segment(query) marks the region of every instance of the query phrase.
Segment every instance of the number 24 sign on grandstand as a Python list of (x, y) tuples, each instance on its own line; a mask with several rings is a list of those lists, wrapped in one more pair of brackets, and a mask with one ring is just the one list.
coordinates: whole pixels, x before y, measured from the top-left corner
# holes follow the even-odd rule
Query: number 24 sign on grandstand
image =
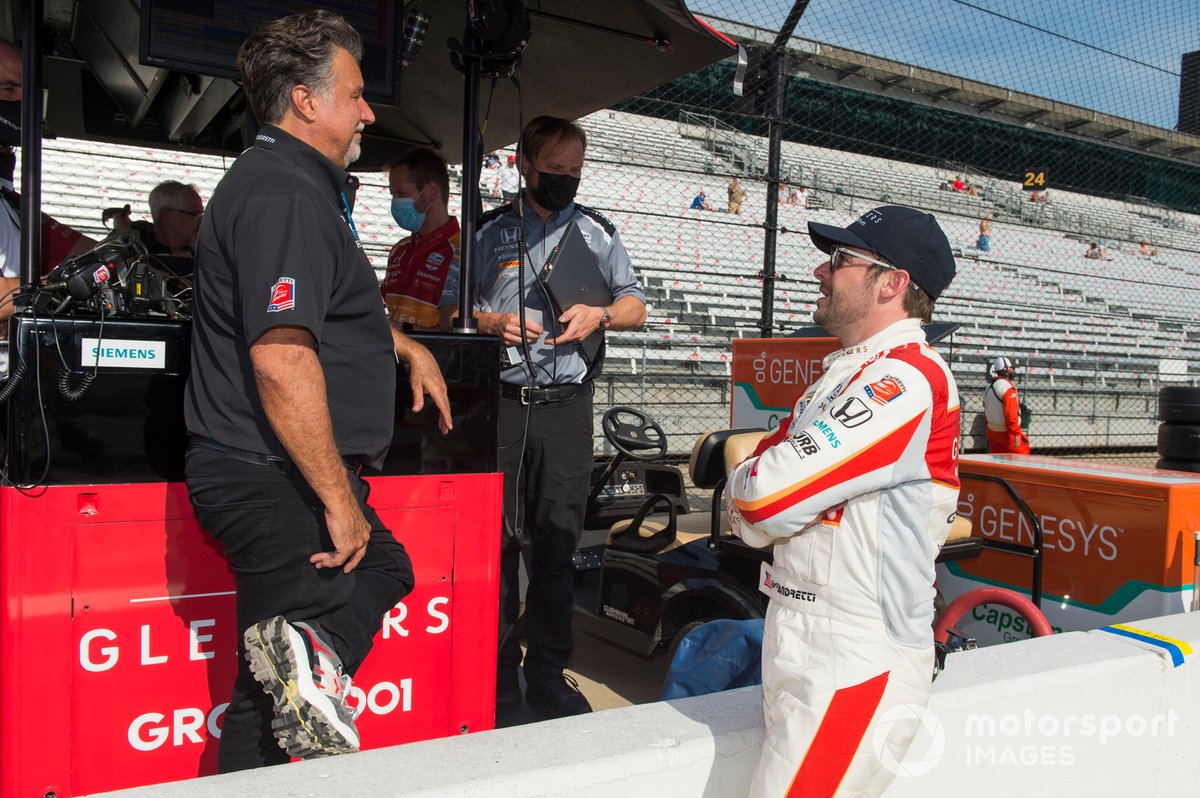
[(1048, 174), (1048, 170), (1043, 167), (1025, 169), (1022, 174), (1022, 188), (1026, 191), (1039, 191), (1044, 190), (1049, 187)]

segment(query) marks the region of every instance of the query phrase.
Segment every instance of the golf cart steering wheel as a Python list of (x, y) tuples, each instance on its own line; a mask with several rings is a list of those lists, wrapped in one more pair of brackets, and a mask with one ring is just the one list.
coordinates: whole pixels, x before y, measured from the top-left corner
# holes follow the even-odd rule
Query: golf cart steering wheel
[(626, 456), (641, 461), (652, 461), (666, 455), (667, 443), (665, 434), (660, 426), (644, 413), (631, 407), (614, 406), (605, 413), (602, 420), (602, 427), (605, 437), (617, 451)]

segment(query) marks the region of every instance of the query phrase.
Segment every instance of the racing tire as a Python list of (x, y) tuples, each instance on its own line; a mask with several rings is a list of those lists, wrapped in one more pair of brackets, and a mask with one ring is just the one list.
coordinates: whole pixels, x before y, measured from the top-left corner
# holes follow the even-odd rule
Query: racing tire
[(1167, 460), (1191, 462), (1200, 461), (1200, 424), (1174, 423), (1163, 422), (1159, 427), (1158, 431), (1157, 446), (1160, 457)]
[(1200, 462), (1193, 462), (1168, 459), (1164, 458), (1158, 460), (1156, 464), (1156, 468), (1161, 469), (1196, 473), (1200, 473)]
[(1158, 417), (1160, 421), (1177, 423), (1200, 424), (1200, 388), (1187, 386), (1166, 386), (1159, 389)]

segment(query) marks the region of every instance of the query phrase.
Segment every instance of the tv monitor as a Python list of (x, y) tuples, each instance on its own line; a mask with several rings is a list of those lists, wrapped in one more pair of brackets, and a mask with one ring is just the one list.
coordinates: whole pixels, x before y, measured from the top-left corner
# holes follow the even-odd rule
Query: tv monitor
[(324, 8), (340, 14), (363, 36), (364, 53), (361, 65), (365, 86), (364, 94), (370, 102), (395, 105), (399, 102), (401, 70), (397, 54), (403, 27), (402, 4), (396, 0), (333, 0), (329, 2), (306, 2), (302, 0), (141, 0), (140, 60), (142, 64), (234, 80), (239, 80), (236, 59), (238, 48), (252, 30), (261, 23), (314, 8)]

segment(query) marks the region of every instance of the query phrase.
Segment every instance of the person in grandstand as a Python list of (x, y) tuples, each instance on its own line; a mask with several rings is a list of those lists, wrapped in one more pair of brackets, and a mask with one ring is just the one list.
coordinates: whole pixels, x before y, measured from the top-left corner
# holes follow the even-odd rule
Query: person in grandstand
[(979, 234), (976, 246), (979, 250), (985, 252), (990, 251), (990, 240), (993, 222), (992, 214), (989, 213), (982, 218), (979, 223)]
[(790, 204), (798, 204), (803, 209), (808, 209), (809, 205), (807, 188), (803, 185), (800, 185), (798, 190), (794, 195), (794, 200)]
[(747, 192), (737, 177), (733, 177), (728, 187), (728, 213), (733, 214), (740, 215), (743, 202)]
[(984, 410), (986, 419), (989, 453), (1002, 453), (1030, 454), (1030, 443), (1027, 434), (1021, 429), (1021, 407), (1014, 381), (1016, 372), (1013, 363), (1008, 357), (996, 356), (991, 365), (991, 381), (984, 394)]
[(1091, 242), (1084, 254), (1085, 258), (1089, 259), (1108, 260), (1108, 251), (1096, 242)]
[(705, 192), (701, 191), (693, 198), (690, 208), (694, 210), (712, 210), (711, 204), (707, 201)]
[(504, 202), (511, 202), (515, 197), (520, 185), (520, 174), (515, 164), (516, 158), (512, 155), (507, 155), (506, 164), (500, 169), (499, 180), (499, 186), (502, 198)]
[[(500, 467), (504, 475), (504, 518), (501, 549), (499, 645), (497, 664), (497, 704), (512, 705), (522, 701), (518, 670), (523, 660), (516, 629), (520, 606), (519, 566), (524, 537), (533, 555), (524, 610), (528, 645), (523, 661), (527, 700), (552, 717), (591, 712), (589, 702), (563, 672), (571, 656), (573, 641), (574, 553), (582, 528), (593, 463), (592, 410), (593, 381), (603, 369), (603, 346), (589, 358), (580, 342), (605, 331), (638, 329), (645, 322), (645, 295), (615, 226), (597, 211), (575, 204), (587, 139), (583, 128), (569, 120), (541, 115), (527, 124), (520, 138), (518, 160), (526, 185), (516, 200), (481, 216), (474, 257), (479, 331), (500, 337), (513, 354), (503, 372), (498, 422)], [(578, 226), (614, 299), (605, 307), (574, 304), (557, 315), (536, 277), (572, 222)], [(522, 326), (519, 299), (523, 294), (526, 315)]]
[(449, 179), (446, 162), (431, 150), (424, 148), (413, 148), (389, 162), (386, 167), (391, 195), (391, 212), (395, 223), (412, 235), (395, 244), (389, 253), (386, 272), (381, 288), (391, 320), (397, 324), (425, 330), (437, 329), (448, 330), (458, 302), (460, 233), (458, 220), (448, 213)]
[[(846, 228), (809, 223), (811, 240), (828, 258), (814, 270), (821, 290), (813, 320), (837, 338), (842, 348), (824, 359), (824, 375), (798, 398), (791, 415), (727, 476), (727, 510), (734, 534), (756, 547), (774, 546), (773, 563), (763, 564), (759, 587), (769, 598), (763, 646), (763, 685), (766, 738), (751, 790), (753, 796), (880, 795), (894, 777), (872, 751), (873, 729), (880, 719), (902, 704), (926, 704), (934, 670), (934, 560), (954, 520), (958, 495), (959, 401), (955, 380), (944, 361), (928, 345), (921, 324), (929, 322), (935, 301), (954, 278), (955, 263), (947, 238), (933, 216), (905, 207), (885, 206), (869, 211)], [(900, 761), (916, 733), (915, 725), (897, 724), (887, 733), (886, 754)]]

